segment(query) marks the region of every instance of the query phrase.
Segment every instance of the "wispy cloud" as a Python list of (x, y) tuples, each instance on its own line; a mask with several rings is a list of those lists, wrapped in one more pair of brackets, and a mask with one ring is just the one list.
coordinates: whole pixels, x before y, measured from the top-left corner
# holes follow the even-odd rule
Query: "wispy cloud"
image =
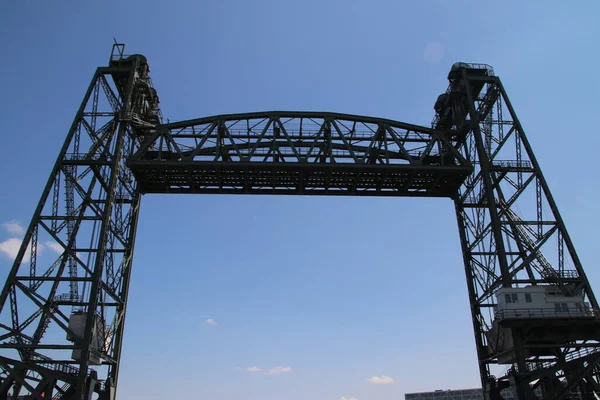
[(43, 244), (47, 247), (54, 251), (58, 254), (62, 254), (64, 252), (64, 248), (59, 244), (55, 242), (49, 241), (47, 241)]
[[(10, 238), (5, 241), (0, 242), (0, 252), (4, 253), (8, 257), (13, 260), (16, 258), (22, 243), (21, 239), (14, 238)], [(31, 243), (27, 249), (23, 258), (23, 263), (29, 263), (30, 261), (31, 247)], [(38, 243), (38, 250), (40, 250), (40, 246)]]
[(19, 222), (15, 221), (9, 221), (4, 223), (3, 224), (4, 229), (5, 228), (8, 233), (16, 235), (23, 235), (25, 234), (25, 230), (23, 226), (21, 226)]
[(265, 375), (274, 375), (291, 372), (291, 367), (289, 366), (286, 367), (280, 366), (273, 368), (265, 372)]
[(209, 325), (217, 325), (217, 322), (212, 318), (210, 318), (206, 320), (205, 323)]
[[(13, 237), (1, 242), (0, 243), (0, 252), (12, 260), (16, 258), (21, 247), (23, 240), (17, 237)], [(10, 235), (23, 236), (25, 233), (25, 229), (18, 221), (12, 220), (2, 224), (2, 226)], [(31, 243), (29, 243), (23, 257), (22, 263), (27, 264), (30, 262), (31, 254)], [(41, 243), (37, 243), (37, 252), (38, 256), (45, 248), (45, 245)]]
[(358, 400), (357, 398), (353, 397), (348, 397), (350, 398), (343, 396), (339, 399), (342, 400)]
[(383, 375), (381, 376), (374, 376), (367, 379), (369, 383), (374, 384), (391, 384), (395, 382), (394, 379), (388, 376)]
[(260, 372), (261, 370), (261, 368), (254, 366), (250, 367), (249, 366), (246, 370), (249, 372), (254, 373)]

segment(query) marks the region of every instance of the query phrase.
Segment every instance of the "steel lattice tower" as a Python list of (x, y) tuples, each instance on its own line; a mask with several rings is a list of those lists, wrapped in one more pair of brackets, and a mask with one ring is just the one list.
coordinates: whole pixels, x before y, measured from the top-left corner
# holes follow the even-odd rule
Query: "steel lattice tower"
[[(0, 400), (27, 393), (34, 399), (91, 399), (95, 392), (100, 399), (113, 399), (117, 384), (134, 243), (141, 195), (147, 193), (200, 193), (448, 197), (455, 203), (481, 378), (487, 399), (501, 399), (500, 391), (511, 389), (519, 399), (588, 399), (600, 392), (600, 323), (598, 305), (534, 154), (500, 80), (487, 65), (456, 63), (449, 72), (449, 88), (435, 103), (436, 116), (431, 128), (377, 118), (321, 112), (268, 112), (217, 116), (164, 124), (158, 106), (158, 97), (150, 79), (148, 62), (142, 55), (124, 55), (124, 45), (115, 44), (108, 66), (97, 69), (61, 150), (0, 296)], [(60, 252), (54, 261), (40, 255), (39, 242)], [(551, 308), (536, 302), (538, 297), (546, 299)]]

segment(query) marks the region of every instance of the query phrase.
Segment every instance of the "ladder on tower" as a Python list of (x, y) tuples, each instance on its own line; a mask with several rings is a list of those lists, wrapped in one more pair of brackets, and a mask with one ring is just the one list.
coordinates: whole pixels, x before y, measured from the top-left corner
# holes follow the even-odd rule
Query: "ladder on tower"
[(564, 293), (569, 296), (573, 296), (573, 285), (565, 282), (565, 279), (578, 277), (575, 271), (558, 271), (553, 268), (551, 264), (539, 249), (536, 249), (536, 244), (523, 226), (523, 220), (514, 212), (501, 200), (499, 204), (505, 212), (506, 217), (511, 225), (515, 229), (523, 243), (527, 246), (527, 248), (534, 256), (537, 263), (531, 263), (539, 274), (548, 282), (556, 286)]

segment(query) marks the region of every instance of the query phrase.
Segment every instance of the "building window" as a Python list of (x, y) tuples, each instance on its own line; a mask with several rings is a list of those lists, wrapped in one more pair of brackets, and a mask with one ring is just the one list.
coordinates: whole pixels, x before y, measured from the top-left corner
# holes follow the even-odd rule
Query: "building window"
[(532, 299), (531, 294), (527, 293), (525, 293), (525, 299), (526, 303), (532, 303)]
[(505, 303), (509, 303), (513, 302), (511, 300), (511, 295), (509, 294), (505, 294)]
[(512, 295), (512, 302), (514, 303), (518, 303), (518, 294), (514, 293)]
[(561, 303), (562, 307), (562, 311), (564, 312), (568, 312), (569, 310), (568, 304), (566, 303)]

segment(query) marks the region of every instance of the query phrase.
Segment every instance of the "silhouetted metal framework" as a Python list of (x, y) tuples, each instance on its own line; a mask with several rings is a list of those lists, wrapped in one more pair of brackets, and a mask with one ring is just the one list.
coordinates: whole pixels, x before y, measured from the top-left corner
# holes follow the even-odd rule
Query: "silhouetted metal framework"
[(427, 196), (446, 197), (454, 194), (473, 168), (456, 148), (457, 142), (431, 129), (389, 120), (331, 113), (291, 112), (265, 112), (218, 116), (164, 125), (143, 139), (143, 145), (127, 162), (144, 193), (218, 193), (400, 196)]
[[(331, 113), (305, 112), (271, 112), (227, 115), (163, 124), (157, 94), (150, 79), (148, 63), (142, 55), (125, 56), (123, 45), (114, 45), (109, 66), (97, 68), (42, 195), (0, 297), (0, 399), (27, 393), (34, 399), (90, 399), (94, 392), (102, 399), (113, 399), (118, 379), (130, 274), (141, 193), (214, 193), (373, 196), (422, 196), (451, 198), (455, 203), (482, 382), (486, 399), (500, 399), (500, 391), (509, 387), (520, 399), (535, 399), (534, 392), (546, 399), (587, 398), (599, 391), (600, 329), (598, 305), (535, 157), (502, 85), (488, 65), (456, 63), (450, 72), (448, 90), (435, 103), (436, 115), (431, 128), (377, 118)], [(497, 308), (496, 290), (525, 285), (543, 285), (568, 296), (579, 296), (590, 305), (583, 314), (535, 312), (529, 317)]]

